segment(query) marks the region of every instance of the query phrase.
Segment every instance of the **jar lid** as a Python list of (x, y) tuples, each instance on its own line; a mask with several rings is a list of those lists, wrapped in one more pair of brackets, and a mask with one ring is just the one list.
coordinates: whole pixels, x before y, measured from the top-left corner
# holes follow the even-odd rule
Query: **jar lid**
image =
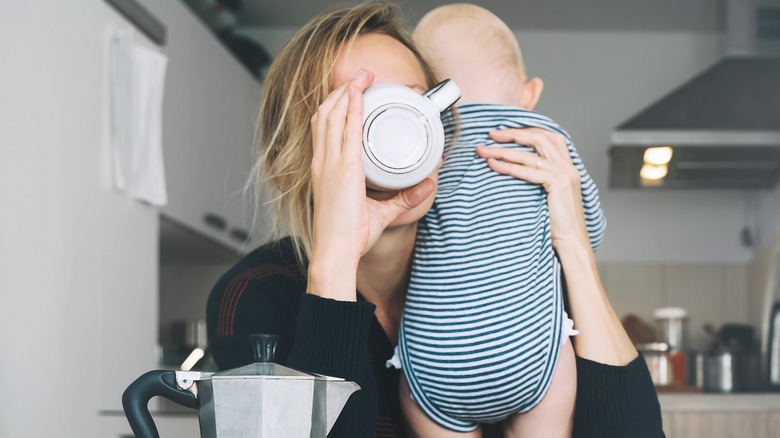
[(654, 319), (683, 319), (688, 317), (687, 310), (681, 307), (665, 307), (663, 308), (659, 308), (654, 311)]

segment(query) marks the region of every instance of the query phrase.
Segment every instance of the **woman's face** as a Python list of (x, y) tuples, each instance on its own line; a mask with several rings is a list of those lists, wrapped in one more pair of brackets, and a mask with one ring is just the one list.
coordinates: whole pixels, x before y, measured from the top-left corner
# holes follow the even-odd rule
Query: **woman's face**
[[(343, 53), (338, 57), (335, 65), (332, 85), (334, 89), (349, 81), (357, 72), (361, 68), (370, 71), (374, 74), (374, 83), (381, 82), (395, 83), (407, 86), (421, 93), (427, 90), (426, 79), (420, 64), (414, 54), (398, 40), (384, 34), (374, 33), (361, 36), (356, 39), (349, 53)], [(430, 209), (435, 195), (435, 191), (422, 204), (398, 217), (390, 226), (394, 226), (412, 223), (418, 220)], [(397, 192), (386, 192), (367, 189), (367, 196), (379, 200), (391, 198)], [(430, 177), (437, 183), (437, 170)]]

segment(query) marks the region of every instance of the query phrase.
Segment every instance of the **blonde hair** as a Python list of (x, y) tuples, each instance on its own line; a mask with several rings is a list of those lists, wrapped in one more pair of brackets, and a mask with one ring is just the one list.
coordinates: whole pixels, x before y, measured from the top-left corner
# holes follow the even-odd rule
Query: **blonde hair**
[(528, 78), (521, 50), (513, 32), (501, 19), (487, 9), (469, 3), (457, 3), (439, 7), (427, 13), (420, 21), (414, 31), (414, 39), (422, 53), (434, 66), (436, 73), (442, 77), (447, 77), (458, 71), (472, 71), (471, 75), (462, 76), (459, 85), (466, 86), (462, 81), (464, 77), (480, 82), (487, 71), (494, 77), (500, 71), (519, 81)]
[(334, 65), (342, 49), (348, 49), (358, 36), (373, 33), (380, 33), (394, 38), (411, 50), (419, 62), (429, 86), (436, 84), (433, 71), (420, 55), (401, 21), (398, 9), (395, 5), (378, 2), (367, 2), (358, 5), (334, 8), (319, 15), (305, 25), (285, 44), (268, 71), (264, 85), (259, 122), (261, 133), (258, 145), (260, 153), (252, 171), (255, 193), (255, 219), (264, 206), (263, 198), (274, 204), (275, 217), (271, 238), (276, 239), (286, 235), (291, 236), (299, 263), (304, 267), (311, 254), (313, 212), (311, 174), (312, 145), (311, 118), (331, 91)]

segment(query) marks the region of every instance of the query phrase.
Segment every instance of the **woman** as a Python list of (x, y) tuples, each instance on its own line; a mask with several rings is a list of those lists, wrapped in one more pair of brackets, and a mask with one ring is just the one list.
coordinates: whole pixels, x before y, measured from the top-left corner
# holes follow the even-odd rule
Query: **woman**
[[(344, 378), (357, 382), (363, 390), (353, 395), (331, 432), (330, 437), (406, 436), (398, 398), (398, 370), (384, 368), (396, 342), (407, 284), (417, 223), (432, 204), (437, 177), (435, 173), (416, 186), (396, 193), (367, 191), (361, 160), (362, 94), (374, 81), (399, 83), (423, 92), (435, 83), (435, 78), (400, 25), (393, 5), (370, 3), (328, 11), (305, 25), (282, 50), (268, 73), (264, 91), (261, 124), (263, 157), (258, 161), (257, 174), (263, 173), (277, 203), (277, 226), (283, 238), (254, 251), (239, 262), (216, 284), (208, 304), (209, 340), (215, 360), (223, 370), (252, 362), (248, 336), (255, 332), (279, 333), (278, 359), (295, 368)], [(530, 145), (548, 161), (542, 171), (534, 167), (539, 160), (498, 148), (479, 151), (494, 170), (543, 185), (547, 191), (554, 246), (564, 268), (571, 314), (581, 333), (574, 342), (578, 360), (578, 400), (573, 436), (662, 436), (659, 407), (647, 370), (616, 318), (601, 287), (583, 219), (578, 173), (573, 169), (562, 137), (541, 130), (523, 129), (492, 133), (495, 140)], [(484, 436), (502, 436), (500, 431), (485, 425)]]

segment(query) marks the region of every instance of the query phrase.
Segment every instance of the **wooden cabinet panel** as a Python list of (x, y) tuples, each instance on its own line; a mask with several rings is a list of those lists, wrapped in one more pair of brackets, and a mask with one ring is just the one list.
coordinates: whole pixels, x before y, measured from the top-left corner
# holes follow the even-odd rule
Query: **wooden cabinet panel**
[(664, 429), (668, 438), (780, 438), (780, 394), (768, 393), (716, 394), (711, 393), (697, 394), (685, 394), (663, 393), (658, 395), (663, 415)]
[(657, 264), (627, 264), (613, 263), (602, 265), (601, 272), (604, 276), (604, 285), (610, 300), (620, 318), (629, 312), (637, 315), (647, 322), (653, 322), (652, 316), (655, 309), (664, 305), (662, 294), (664, 287), (662, 266)]
[(672, 412), (663, 414), (664, 430), (668, 438), (775, 438), (780, 436), (780, 411), (752, 412), (726, 412), (713, 411), (709, 412)]

